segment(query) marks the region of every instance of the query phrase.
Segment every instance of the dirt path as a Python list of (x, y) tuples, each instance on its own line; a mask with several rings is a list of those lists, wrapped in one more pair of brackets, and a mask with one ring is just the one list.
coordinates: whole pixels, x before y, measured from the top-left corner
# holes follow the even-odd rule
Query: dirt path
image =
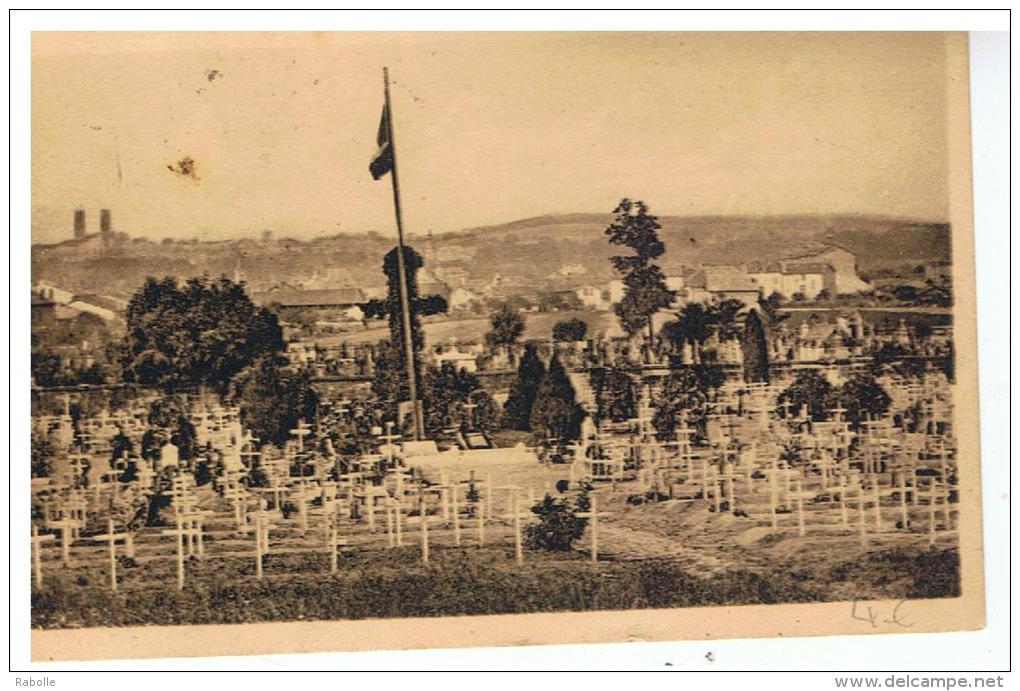
[[(698, 572), (710, 572), (722, 570), (727, 567), (727, 562), (696, 549), (689, 548), (677, 540), (659, 536), (652, 533), (616, 524), (600, 522), (599, 529), (600, 554), (623, 560), (662, 558), (671, 559)], [(586, 545), (590, 538), (585, 536)]]

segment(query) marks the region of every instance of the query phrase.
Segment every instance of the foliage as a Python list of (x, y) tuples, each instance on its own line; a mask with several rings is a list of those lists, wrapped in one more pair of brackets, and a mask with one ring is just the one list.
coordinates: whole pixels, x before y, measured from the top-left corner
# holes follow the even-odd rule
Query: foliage
[(532, 432), (538, 434), (544, 439), (556, 438), (562, 443), (577, 439), (580, 433), (580, 425), (585, 413), (577, 403), (574, 389), (557, 355), (553, 355), (549, 367), (539, 386), (530, 416), (530, 425)]
[(727, 298), (710, 302), (707, 309), (710, 327), (718, 339), (730, 339), (739, 337), (742, 333), (739, 316), (745, 304), (739, 300)]
[(881, 417), (888, 412), (891, 402), (890, 396), (878, 382), (870, 374), (856, 374), (846, 381), (838, 390), (839, 401), (846, 410), (846, 420), (855, 426), (870, 416)]
[(142, 440), (143, 452), (149, 457), (158, 456), (158, 448), (167, 441), (178, 447), (178, 456), (182, 461), (194, 458), (197, 451), (196, 430), (189, 418), (189, 406), (186, 396), (179, 394), (166, 394), (150, 403), (147, 420), (150, 428)]
[(590, 500), (587, 496), (591, 486), (585, 486), (572, 504), (565, 498), (557, 499), (547, 494), (530, 509), (538, 517), (538, 521), (527, 525), (524, 530), (524, 538), (526, 546), (531, 549), (539, 549), (549, 551), (569, 551), (573, 543), (583, 535), (588, 519), (577, 516), (590, 508)]
[(783, 411), (788, 403), (790, 410), (790, 415), (797, 415), (801, 409), (806, 407), (808, 416), (815, 421), (822, 421), (827, 419), (830, 411), (839, 402), (837, 392), (824, 375), (816, 370), (802, 370), (797, 375), (794, 380), (780, 395), (778, 399), (778, 412), (779, 416), (785, 416)]
[(366, 319), (383, 319), (387, 314), (386, 300), (373, 298), (360, 305), (363, 314)]
[(239, 406), (241, 422), (258, 439), (280, 445), (284, 444), (289, 438), (289, 430), (294, 429), (300, 420), (314, 421), (319, 399), (310, 382), (310, 375), (307, 371), (287, 369), (275, 358), (265, 356), (257, 361), (238, 376), (230, 396), (233, 403)]
[(508, 305), (504, 304), (490, 316), (491, 330), (485, 334), (486, 343), (493, 349), (500, 348), (509, 349), (523, 334), (525, 327), (524, 321), (520, 314)]
[(708, 338), (711, 333), (711, 319), (705, 303), (691, 302), (684, 305), (679, 312), (676, 319), (665, 323), (662, 328), (661, 334), (679, 349), (684, 343), (703, 344)]
[(32, 478), (43, 477), (50, 477), (52, 470), (52, 459), (54, 455), (54, 450), (49, 440), (45, 438), (41, 438), (36, 435), (32, 435), (31, 442), (31, 461), (30, 465)]
[(774, 311), (781, 307), (784, 301), (782, 294), (777, 291), (773, 291), (763, 300), (761, 300), (770, 310)]
[(665, 252), (665, 247), (657, 233), (661, 228), (656, 217), (648, 213), (648, 207), (641, 201), (635, 201), (625, 198), (614, 209), (615, 219), (604, 231), (611, 244), (631, 248), (633, 254), (611, 256), (610, 260), (616, 272), (622, 275), (625, 288), (624, 296), (614, 309), (622, 327), (628, 334), (632, 335), (647, 327), (651, 332), (651, 317), (659, 310), (669, 306), (675, 295), (666, 285), (665, 277), (660, 268), (652, 262)]
[(725, 382), (727, 376), (719, 365), (693, 365), (672, 372), (664, 381), (654, 402), (655, 411), (652, 422), (661, 440), (672, 439), (680, 420), (681, 412), (685, 414), (688, 426), (696, 430), (696, 436), (703, 437), (706, 433), (707, 416), (713, 392)]
[[(270, 578), (254, 580), (251, 560), (208, 560), (188, 565), (190, 586), (179, 592), (174, 585), (174, 560), (146, 564), (146, 569), (120, 569), (123, 586), (117, 593), (108, 590), (108, 576), (98, 569), (72, 575), (53, 571), (31, 595), (32, 627), (47, 629), (109, 626), (207, 624), (441, 616), (786, 603), (827, 601), (846, 591), (867, 599), (940, 598), (960, 595), (959, 564), (957, 550), (888, 550), (842, 561), (834, 565), (818, 564), (801, 571), (784, 564), (756, 569), (729, 569), (702, 575), (671, 559), (605, 561), (593, 566), (574, 552), (532, 551), (522, 567), (515, 564), (501, 545), (468, 550), (436, 546), (432, 548), (429, 566), (421, 565), (416, 549), (343, 553), (344, 566), (334, 578), (321, 577), (328, 567), (326, 555), (269, 555), (265, 567)], [(157, 579), (143, 578), (153, 568), (161, 568)]]
[(159, 280), (150, 277), (129, 301), (126, 314), (127, 330), (123, 365), (125, 380), (168, 390), (184, 386), (206, 385), (222, 393), (235, 375), (261, 357), (279, 352), (284, 346), (277, 318), (268, 309), (255, 307), (247, 295), (243, 285), (224, 277), (218, 279), (192, 278), (180, 287), (172, 276)]
[(553, 340), (559, 342), (575, 342), (584, 340), (587, 333), (588, 327), (587, 322), (579, 318), (572, 318), (572, 319), (560, 321), (553, 326), (552, 333)]
[(372, 391), (379, 400), (388, 403), (392, 409), (390, 413), (390, 418), (394, 415), (397, 401), (409, 400), (408, 381), (406, 375), (406, 362), (402, 345), (394, 345), (388, 342), (380, 342), (375, 352)]
[[(393, 370), (385, 376), (395, 378), (387, 385), (380, 385), (393, 401), (409, 400), (409, 392), (401, 299), (399, 267), (397, 248), (393, 247), (385, 256), (382, 269), (387, 279), (387, 294), (383, 308), (388, 321), (390, 336), (390, 351), (384, 356), (386, 367)], [(413, 355), (413, 366), (416, 374), (422, 371), (419, 355), (424, 345), (424, 338), (419, 317), (434, 313), (430, 310), (440, 307), (434, 301), (424, 300), (418, 296), (417, 272), (424, 264), (423, 259), (411, 246), (403, 245), (403, 259)], [(445, 312), (445, 299), (441, 306)], [(377, 361), (377, 371), (382, 364)]]
[(51, 351), (33, 349), (31, 356), (31, 376), (36, 385), (45, 387), (61, 385), (63, 381), (63, 376), (60, 357)]
[(591, 371), (591, 383), (597, 404), (596, 416), (599, 421), (608, 420), (619, 422), (634, 418), (636, 414), (634, 390), (634, 381), (631, 375), (625, 371), (618, 368), (596, 368)]
[[(446, 361), (440, 368), (429, 368), (422, 378), (421, 397), (423, 402), (426, 434), (433, 437), (444, 430), (455, 429), (462, 431), (480, 430), (485, 431), (491, 430), (497, 425), (499, 414), (494, 403), (488, 393), (480, 389), (480, 383), (477, 376)], [(472, 409), (470, 415), (463, 405), (470, 401), (478, 406)]]
[(752, 309), (745, 318), (742, 342), (743, 362), (743, 373), (745, 382), (766, 382), (770, 382), (768, 348), (765, 336), (765, 329), (757, 311)]
[(539, 388), (546, 371), (544, 365), (538, 356), (536, 344), (527, 343), (519, 363), (517, 377), (512, 386), (507, 400), (504, 407), (504, 424), (511, 429), (522, 431), (529, 431), (532, 408)]
[(579, 297), (574, 292), (566, 291), (545, 291), (540, 293), (537, 298), (537, 306), (539, 310), (545, 312), (575, 310), (583, 309), (584, 306)]
[(928, 278), (922, 286), (910, 284), (901, 284), (883, 288), (882, 292), (897, 302), (908, 305), (948, 307), (952, 306), (953, 302), (950, 283), (944, 279), (937, 281)]
[(33, 348), (30, 363), (32, 380), (36, 386), (47, 387), (87, 385), (103, 385), (111, 375), (107, 371), (114, 369), (108, 366), (104, 367), (98, 361), (84, 368), (70, 369), (64, 367), (60, 355), (48, 349), (42, 348)]
[(743, 307), (743, 302), (733, 299), (723, 299), (704, 302), (694, 302), (685, 304), (677, 314), (677, 318), (664, 324), (661, 332), (664, 338), (673, 345), (674, 350), (680, 350), (686, 342), (695, 347), (695, 352), (701, 353), (700, 359), (708, 361), (712, 359), (712, 353), (700, 351), (706, 341), (713, 336), (719, 340), (736, 338), (744, 334), (739, 314)]

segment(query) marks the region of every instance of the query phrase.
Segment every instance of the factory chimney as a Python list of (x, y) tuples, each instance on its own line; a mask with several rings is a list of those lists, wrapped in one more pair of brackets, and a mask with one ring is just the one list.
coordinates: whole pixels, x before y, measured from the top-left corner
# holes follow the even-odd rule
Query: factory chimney
[(74, 209), (74, 223), (73, 227), (74, 231), (74, 238), (79, 239), (84, 238), (86, 234), (86, 214), (85, 209)]
[(100, 209), (100, 232), (104, 237), (108, 237), (112, 231), (111, 213), (109, 209)]

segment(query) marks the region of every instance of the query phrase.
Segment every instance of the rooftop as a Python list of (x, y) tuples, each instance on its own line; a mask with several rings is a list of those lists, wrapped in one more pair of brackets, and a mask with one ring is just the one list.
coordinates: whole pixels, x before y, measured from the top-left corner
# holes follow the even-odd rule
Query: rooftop
[(252, 295), (253, 302), (260, 305), (268, 305), (274, 303), (287, 307), (347, 307), (364, 303), (366, 298), (359, 288), (340, 288), (325, 290), (296, 290), (286, 289), (256, 293)]

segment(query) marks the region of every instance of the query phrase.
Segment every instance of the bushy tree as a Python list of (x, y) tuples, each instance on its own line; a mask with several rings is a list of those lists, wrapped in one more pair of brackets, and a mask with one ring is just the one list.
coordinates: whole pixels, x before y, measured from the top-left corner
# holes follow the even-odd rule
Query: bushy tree
[(790, 416), (795, 415), (805, 406), (808, 414), (813, 421), (822, 421), (827, 419), (829, 412), (838, 402), (837, 392), (824, 375), (816, 370), (803, 370), (797, 374), (794, 380), (780, 395), (778, 399), (778, 412), (782, 416), (786, 407), (790, 407)]
[(502, 349), (509, 354), (511, 348), (518, 340), (525, 330), (525, 323), (519, 313), (507, 304), (502, 304), (490, 317), (491, 330), (485, 334), (486, 343), (493, 349)]
[(577, 318), (573, 318), (568, 320), (560, 321), (553, 326), (552, 333), (553, 340), (559, 342), (574, 342), (584, 340), (587, 333), (588, 325), (584, 320)]
[(130, 300), (126, 313), (127, 328), (123, 367), (125, 380), (170, 391), (185, 386), (207, 386), (222, 393), (235, 375), (261, 357), (281, 351), (284, 345), (277, 317), (267, 309), (256, 307), (247, 295), (243, 285), (224, 277), (214, 280), (204, 277), (190, 279), (180, 287), (172, 276), (159, 280), (150, 277)]
[(612, 256), (610, 260), (616, 272), (622, 276), (625, 289), (624, 297), (614, 308), (622, 328), (631, 336), (647, 327), (649, 344), (653, 338), (652, 316), (658, 311), (669, 306), (674, 298), (674, 292), (667, 287), (664, 274), (653, 262), (665, 252), (665, 247), (657, 233), (661, 228), (656, 217), (650, 214), (647, 205), (641, 201), (634, 201), (624, 198), (614, 210), (614, 221), (604, 230), (611, 244), (631, 248), (632, 254)]
[(882, 386), (869, 374), (856, 374), (847, 380), (838, 390), (838, 400), (846, 410), (846, 420), (855, 426), (867, 419), (869, 415), (879, 417), (883, 416), (888, 412), (892, 399)]
[(599, 421), (608, 420), (619, 422), (634, 418), (636, 413), (634, 390), (634, 382), (632, 376), (625, 371), (618, 368), (598, 368), (591, 371), (591, 382), (597, 404), (596, 416)]
[(664, 324), (661, 332), (664, 338), (671, 342), (676, 350), (680, 350), (685, 343), (689, 343), (697, 354), (699, 347), (710, 337), (712, 324), (711, 317), (704, 303), (692, 302), (684, 305), (677, 314), (677, 318)]
[(295, 428), (299, 420), (311, 421), (315, 419), (318, 397), (310, 382), (310, 374), (304, 370), (297, 371), (283, 367), (281, 362), (272, 357), (262, 357), (238, 376), (231, 394), (231, 399), (240, 409), (241, 421), (260, 441), (283, 445), (290, 437), (289, 431)]
[(547, 371), (540, 384), (532, 409), (530, 419), (530, 427), (533, 433), (540, 435), (542, 439), (554, 438), (563, 443), (577, 439), (580, 433), (580, 425), (585, 413), (576, 402), (576, 393), (557, 355), (554, 355)]
[(718, 339), (730, 339), (739, 337), (742, 333), (740, 314), (744, 307), (744, 302), (731, 298), (709, 301), (706, 311), (707, 312), (710, 330)]
[(745, 331), (740, 313), (745, 305), (741, 301), (728, 298), (704, 302), (693, 302), (685, 304), (677, 314), (676, 318), (665, 323), (661, 331), (662, 336), (678, 351), (683, 348), (685, 343), (691, 345), (696, 361), (711, 361), (714, 357), (714, 352), (705, 350), (704, 346), (707, 340), (713, 336), (721, 340), (741, 337)]
[(663, 382), (653, 404), (655, 411), (652, 422), (661, 440), (672, 439), (682, 413), (686, 416), (687, 424), (697, 431), (696, 437), (704, 437), (706, 433), (708, 407), (713, 394), (726, 380), (726, 374), (719, 365), (695, 365), (673, 371)]
[(34, 350), (31, 354), (31, 375), (35, 385), (44, 387), (57, 386), (63, 384), (61, 361), (59, 356), (49, 350)]
[(538, 355), (536, 346), (532, 343), (527, 343), (519, 364), (517, 377), (512, 386), (507, 400), (504, 407), (504, 421), (507, 427), (520, 431), (529, 431), (532, 408), (540, 385), (546, 372), (545, 367)]
[(538, 521), (527, 525), (524, 530), (524, 538), (526, 546), (531, 549), (539, 549), (549, 551), (569, 551), (574, 543), (582, 537), (589, 519), (577, 516), (591, 508), (588, 493), (591, 487), (586, 485), (571, 504), (566, 498), (557, 499), (548, 494), (530, 510), (538, 517)]
[[(496, 426), (499, 415), (494, 402), (489, 394), (480, 389), (479, 377), (446, 361), (441, 367), (428, 369), (422, 379), (422, 396), (426, 433), (431, 436), (448, 429), (491, 431)], [(478, 407), (471, 409), (470, 415), (464, 405), (470, 402)]]

